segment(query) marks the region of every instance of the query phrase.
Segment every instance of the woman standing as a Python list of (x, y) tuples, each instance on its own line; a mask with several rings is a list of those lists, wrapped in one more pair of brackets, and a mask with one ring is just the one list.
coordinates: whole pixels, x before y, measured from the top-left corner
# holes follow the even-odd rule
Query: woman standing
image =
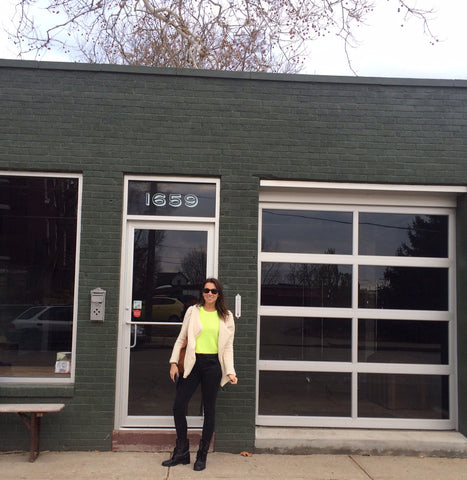
[[(171, 458), (161, 464), (166, 467), (190, 463), (189, 442), (187, 436), (187, 424), (186, 415), (188, 404), (199, 384), (201, 384), (204, 413), (204, 420), (202, 434), (194, 469), (198, 471), (205, 469), (208, 450), (214, 432), (215, 422), (215, 406), (219, 385), (223, 386), (228, 383), (237, 384), (238, 381), (234, 367), (233, 354), (233, 345), (235, 326), (232, 313), (226, 307), (221, 283), (216, 278), (208, 278), (204, 283), (200, 300), (198, 304), (190, 307), (187, 311), (184, 318), (180, 333), (174, 345), (170, 361), (170, 376), (173, 382), (178, 381), (173, 409), (175, 425), (177, 436), (176, 444)], [(183, 378), (178, 379), (179, 372), (178, 367), (179, 356), (186, 339), (187, 342)]]

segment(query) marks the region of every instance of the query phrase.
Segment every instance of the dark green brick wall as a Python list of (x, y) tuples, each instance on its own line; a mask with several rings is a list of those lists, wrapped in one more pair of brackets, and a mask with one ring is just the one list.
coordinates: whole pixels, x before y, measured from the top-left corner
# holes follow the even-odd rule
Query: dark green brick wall
[(216, 450), (236, 451), (253, 450), (255, 415), (256, 349), (257, 275), (257, 229), (259, 183), (258, 179), (250, 175), (244, 175), (241, 170), (229, 173), (230, 181), (222, 175), (220, 228), (219, 277), (223, 279), (228, 292), (228, 302), (233, 312), (235, 293), (242, 295), (242, 316), (237, 322), (235, 341), (235, 361), (240, 384), (234, 386), (227, 386), (220, 392), (217, 411), (216, 442)]
[[(257, 226), (259, 179), (301, 180), (339, 182), (467, 185), (467, 82), (389, 80), (177, 71), (140, 68), (0, 61), (0, 170), (67, 172), (83, 173), (83, 197), (77, 345), (76, 380), (74, 387), (25, 387), (0, 384), (0, 401), (46, 401), (65, 401), (67, 408), (56, 417), (44, 417), (43, 449), (110, 449), (113, 426), (121, 244), (123, 175), (128, 174), (221, 177), (221, 209), (219, 255), (219, 276), (224, 283), (229, 304), (232, 308), (236, 292), (242, 294), (242, 318), (238, 321), (235, 348), (240, 385), (227, 387), (219, 394), (216, 449), (238, 451), (253, 447), (254, 435), (257, 288)], [(5, 415), (0, 418), (0, 430), (9, 432), (8, 437), (0, 436), (0, 449), (25, 448), (24, 425)], [(98, 286), (107, 290), (105, 324), (89, 323), (89, 291)], [(467, 357), (460, 344), (460, 425), (467, 432), (466, 377)], [(459, 235), (459, 263), (458, 292), (466, 291), (465, 247)], [(458, 218), (459, 232), (466, 232), (465, 199)], [(467, 308), (459, 294), (461, 333)]]

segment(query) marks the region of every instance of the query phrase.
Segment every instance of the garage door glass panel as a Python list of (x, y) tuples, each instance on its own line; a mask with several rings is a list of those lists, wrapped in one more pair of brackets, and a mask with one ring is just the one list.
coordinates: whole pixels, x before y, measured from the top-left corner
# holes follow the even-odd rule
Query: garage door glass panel
[(448, 310), (448, 268), (377, 266), (359, 266), (359, 308), (427, 310), (442, 311)]
[(259, 414), (264, 415), (307, 416), (349, 416), (351, 412), (351, 375), (346, 373), (278, 371), (262, 371), (259, 377)]
[(399, 418), (449, 419), (449, 382), (447, 376), (435, 375), (378, 374), (369, 373), (369, 374), (362, 373), (358, 375), (359, 416), (364, 417)]
[(263, 262), (262, 267), (261, 305), (294, 306), (332, 307), (349, 307), (351, 303), (352, 267), (348, 265), (316, 264), (275, 263)]
[(395, 363), (420, 364), (447, 364), (449, 359), (448, 338), (448, 322), (424, 321), (360, 319), (358, 329), (358, 358), (360, 362)]
[(278, 317), (277, 317), (261, 317), (261, 329), (260, 360), (293, 360), (316, 361), (351, 361), (351, 319), (339, 318)]
[(339, 254), (352, 254), (352, 213), (346, 212), (329, 212), (298, 210), (282, 210), (264, 209), (263, 213), (262, 236), (262, 252), (271, 252), (308, 253)]
[(381, 213), (359, 213), (359, 254), (364, 255), (395, 256), (424, 257), (439, 257), (446, 258), (448, 254), (448, 216), (440, 215), (416, 215)]

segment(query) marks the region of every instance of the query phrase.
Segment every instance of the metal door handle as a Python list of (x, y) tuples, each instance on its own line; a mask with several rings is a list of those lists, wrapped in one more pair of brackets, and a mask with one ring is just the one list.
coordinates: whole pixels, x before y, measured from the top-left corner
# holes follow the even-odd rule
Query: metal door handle
[(135, 324), (133, 325), (134, 329), (134, 338), (132, 346), (131, 344), (130, 347), (130, 348), (134, 348), (136, 346), (137, 340), (137, 325)]

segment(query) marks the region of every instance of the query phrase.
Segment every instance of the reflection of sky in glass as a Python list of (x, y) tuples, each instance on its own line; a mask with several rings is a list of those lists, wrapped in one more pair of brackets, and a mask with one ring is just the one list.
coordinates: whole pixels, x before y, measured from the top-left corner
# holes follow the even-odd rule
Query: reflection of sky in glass
[[(444, 256), (441, 252), (447, 238), (447, 216), (434, 216), (403, 214), (369, 213), (360, 213), (359, 218), (359, 253), (362, 255), (384, 255), (391, 256), (400, 255), (397, 250), (404, 243), (411, 247), (409, 232), (417, 217), (427, 224), (425, 230), (418, 228), (417, 233), (422, 240), (426, 237), (426, 243), (432, 241), (434, 234), (440, 241), (438, 247), (435, 251), (430, 252), (430, 254), (416, 255), (416, 251), (412, 252), (412, 256), (433, 256), (437, 257)], [(446, 220), (440, 224), (429, 223), (431, 219)]]
[(183, 232), (179, 231), (170, 231), (166, 230), (164, 238), (161, 244), (159, 245), (160, 267), (160, 272), (167, 272), (182, 271), (181, 265), (183, 261), (189, 254), (195, 250), (201, 250), (206, 251), (206, 246), (207, 236), (206, 232), (201, 232), (187, 231)]
[[(182, 262), (189, 254), (196, 250), (201, 250), (206, 253), (207, 237), (207, 233), (202, 231), (156, 230), (156, 255), (159, 262), (159, 266), (158, 271), (162, 273), (170, 273), (182, 271)], [(135, 241), (138, 247), (147, 249), (148, 245), (148, 230), (135, 230)]]
[(325, 253), (352, 254), (352, 212), (335, 212), (300, 210), (288, 210), (268, 209), (263, 211), (262, 238), (262, 250), (272, 252), (305, 253)]

